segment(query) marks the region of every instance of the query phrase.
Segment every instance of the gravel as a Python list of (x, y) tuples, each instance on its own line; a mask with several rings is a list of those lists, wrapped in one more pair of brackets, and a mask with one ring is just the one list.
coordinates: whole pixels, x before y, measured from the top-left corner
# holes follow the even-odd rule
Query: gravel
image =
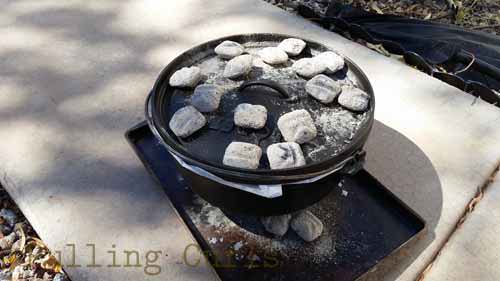
[(12, 248), (12, 246), (18, 237), (17, 236), (15, 232), (11, 232), (10, 234), (0, 239), (0, 249), (3, 250), (8, 250)]
[(7, 222), (8, 226), (13, 227), (17, 220), (17, 216), (15, 212), (9, 209), (4, 209), (0, 210), (0, 217)]
[[(0, 225), (6, 226), (3, 230), (11, 229), (8, 232), (0, 234), (0, 280), (5, 281), (9, 280), (30, 281), (68, 281), (69, 279), (56, 261), (52, 266), (47, 266), (42, 262), (49, 257), (54, 257), (49, 250), (37, 236), (16, 205), (5, 190), (0, 185)], [(16, 262), (10, 262), (14, 260), (13, 256), (16, 256)], [(33, 243), (37, 245), (32, 247)]]

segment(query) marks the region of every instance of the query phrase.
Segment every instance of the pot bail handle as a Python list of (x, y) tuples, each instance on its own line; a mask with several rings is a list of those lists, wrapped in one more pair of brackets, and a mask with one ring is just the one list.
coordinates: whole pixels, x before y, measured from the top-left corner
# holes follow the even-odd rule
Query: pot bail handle
[(242, 92), (245, 88), (253, 86), (262, 86), (270, 88), (278, 92), (284, 99), (288, 99), (289, 100), (293, 98), (288, 93), (286, 89), (280, 84), (272, 80), (264, 79), (260, 80), (257, 80), (247, 81), (242, 84), (237, 91)]

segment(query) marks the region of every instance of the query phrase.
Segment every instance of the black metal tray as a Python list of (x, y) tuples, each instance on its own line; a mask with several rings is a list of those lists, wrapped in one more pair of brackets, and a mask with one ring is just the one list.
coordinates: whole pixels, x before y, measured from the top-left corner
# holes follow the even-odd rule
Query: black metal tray
[[(323, 221), (325, 227), (322, 237), (311, 243), (305, 243), (290, 230), (283, 238), (275, 238), (265, 233), (257, 218), (226, 213), (204, 201), (192, 192), (177, 172), (174, 161), (170, 155), (154, 136), (145, 122), (139, 124), (128, 131), (126, 137), (147, 169), (165, 190), (178, 213), (210, 260), (221, 280), (285, 280), (289, 281), (322, 280), (350, 281), (358, 279), (385, 258), (399, 250), (425, 232), (425, 221), (397, 198), (366, 171), (362, 171), (353, 177), (347, 177), (323, 200), (308, 209)], [(195, 264), (196, 260), (184, 260), (188, 264)], [(194, 245), (192, 251), (198, 251)]]

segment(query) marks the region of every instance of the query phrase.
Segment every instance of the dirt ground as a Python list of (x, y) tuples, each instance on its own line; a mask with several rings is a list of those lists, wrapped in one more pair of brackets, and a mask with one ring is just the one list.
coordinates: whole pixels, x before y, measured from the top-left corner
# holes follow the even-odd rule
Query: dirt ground
[(3, 187), (0, 184), (0, 281), (67, 281), (69, 280), (63, 271), (60, 265), (47, 247), (38, 237), (15, 203), (10, 197)]
[[(413, 18), (422, 19), (444, 23), (453, 24), (466, 28), (490, 33), (500, 35), (500, 0), (400, 0), (337, 0), (344, 4), (350, 4), (368, 11), (381, 14), (393, 14)], [(324, 13), (329, 5), (330, 0), (264, 0), (289, 11), (293, 12), (300, 3), (308, 6), (320, 13)]]

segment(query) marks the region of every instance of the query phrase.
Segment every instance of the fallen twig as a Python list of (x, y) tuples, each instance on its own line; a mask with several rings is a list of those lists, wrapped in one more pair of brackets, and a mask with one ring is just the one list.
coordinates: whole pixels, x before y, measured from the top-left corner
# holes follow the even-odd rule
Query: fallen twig
[(452, 11), (448, 11), (448, 12), (442, 15), (431, 18), (428, 20), (437, 20), (449, 17), (453, 15), (455, 13)]
[(477, 29), (481, 29), (494, 28), (500, 27), (500, 24), (491, 24), (491, 25), (475, 26), (470, 28), (475, 30)]
[(473, 65), (476, 59), (475, 55), (471, 53), (464, 50), (464, 52), (465, 52), (471, 56), (472, 56), (472, 58), (469, 64), (464, 68), (455, 72), (454, 73), (454, 74), (458, 74), (466, 71)]

